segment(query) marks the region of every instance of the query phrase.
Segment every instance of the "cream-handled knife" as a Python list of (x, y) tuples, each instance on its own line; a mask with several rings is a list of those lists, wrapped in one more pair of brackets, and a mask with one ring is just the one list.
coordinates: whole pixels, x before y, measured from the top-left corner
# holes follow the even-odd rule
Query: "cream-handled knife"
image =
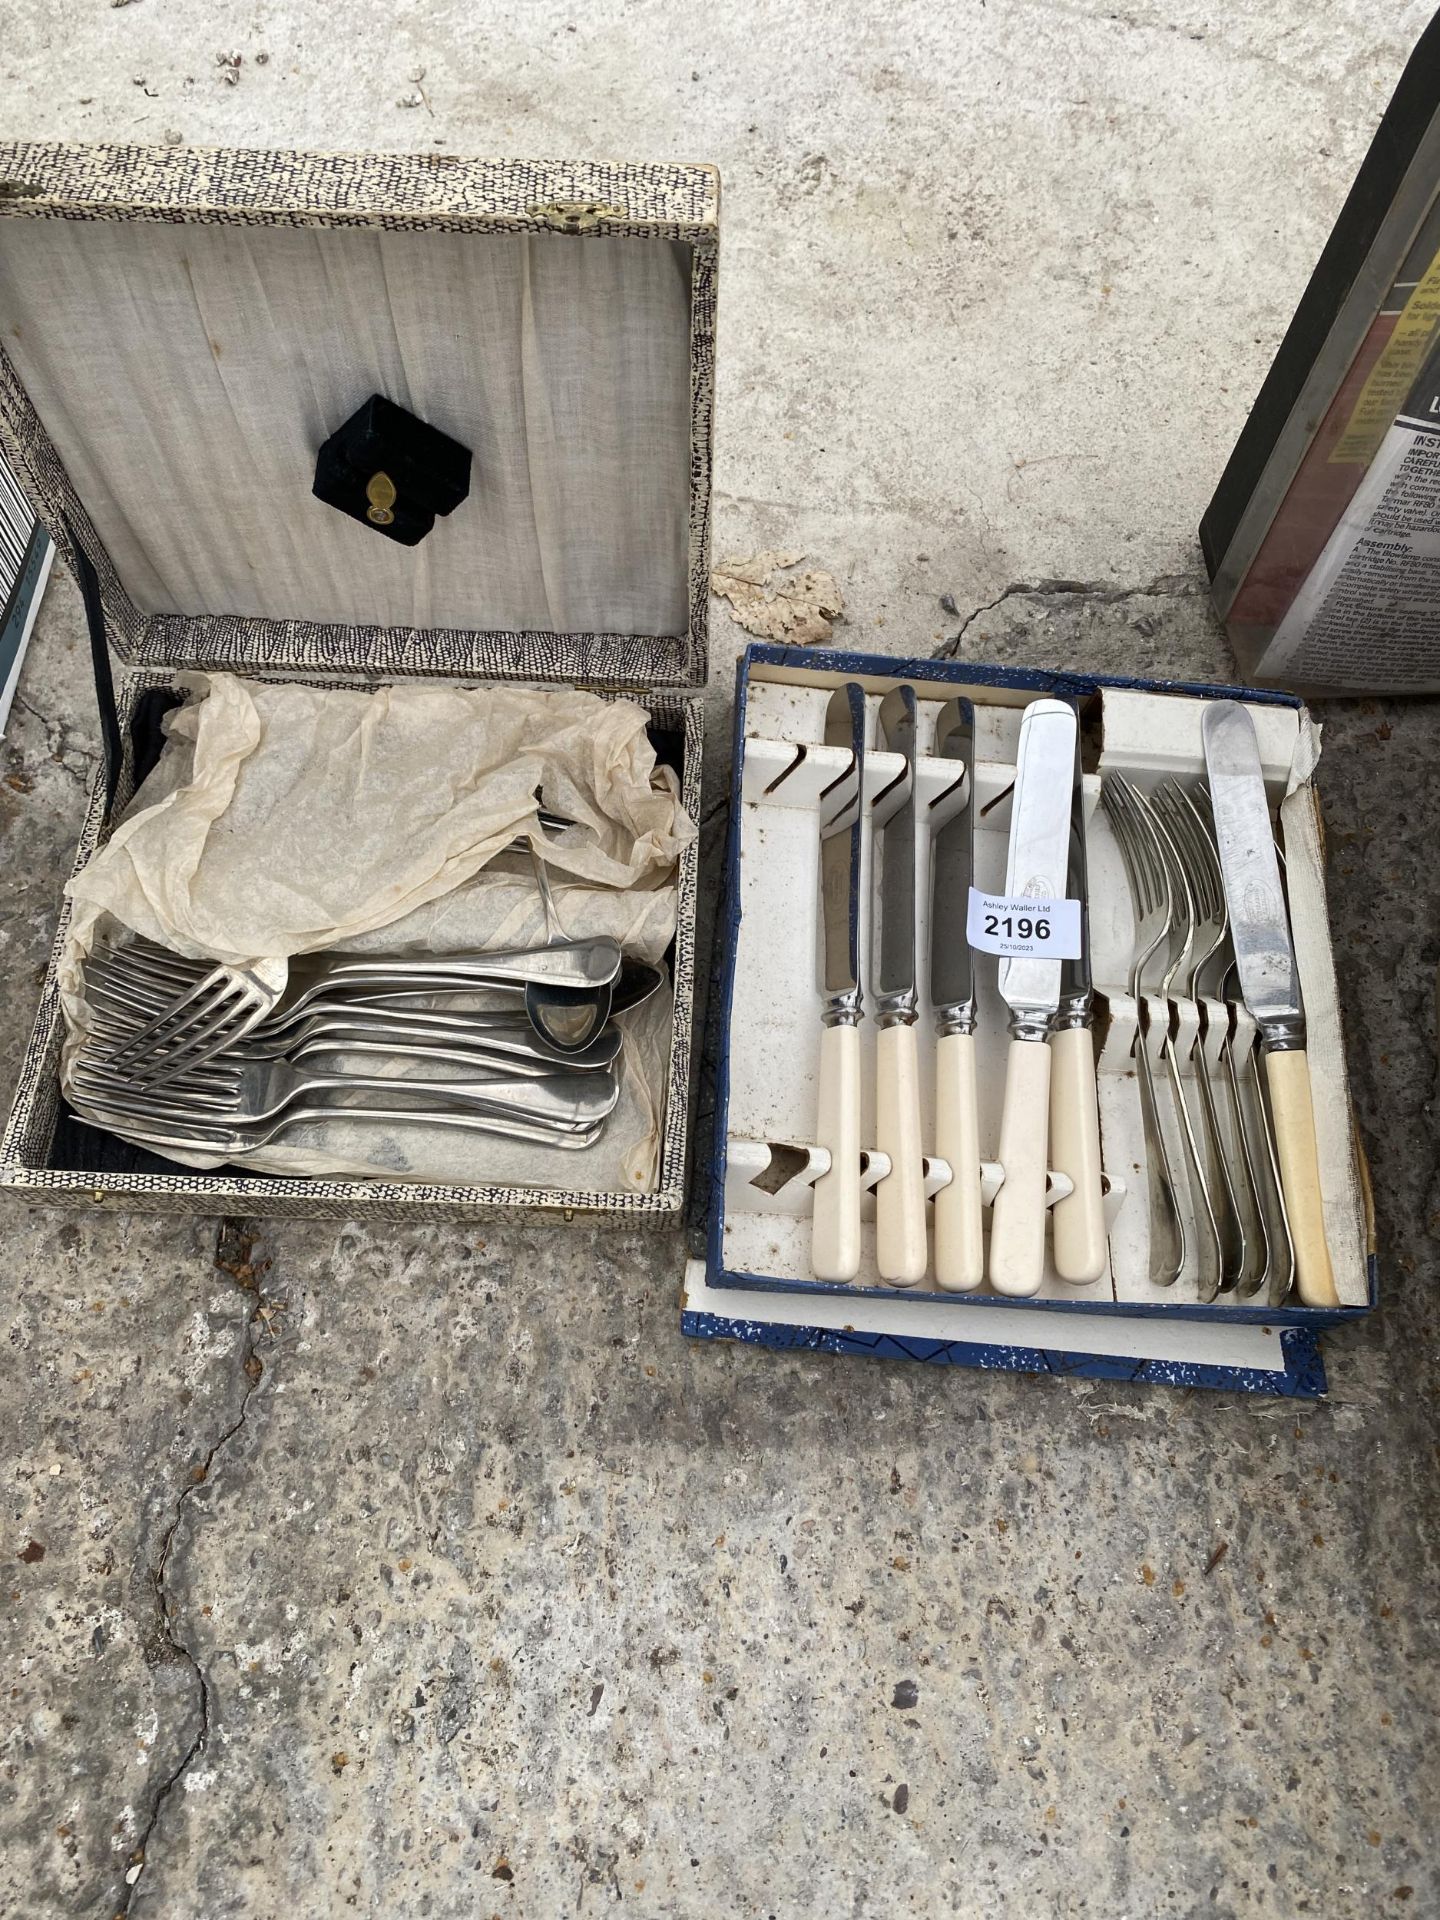
[(861, 892), (862, 790), (865, 744), (865, 697), (859, 683), (849, 682), (837, 689), (827, 705), (824, 744), (846, 749), (850, 757), (837, 777), (822, 791), (819, 801), (819, 983), (822, 1005), (815, 1139), (830, 1155), (830, 1168), (813, 1184), (812, 1267), (818, 1280), (853, 1280), (860, 1265), (861, 1114), (859, 929)]
[[(1051, 1055), (1048, 1040), (1059, 1005), (1062, 961), (1042, 951), (1002, 957), (999, 967), (999, 990), (1010, 1010), (1010, 1033), (999, 1152), (1004, 1177), (992, 1207), (989, 1276), (995, 1291), (1012, 1296), (1034, 1295), (1043, 1281)], [(1028, 704), (1021, 722), (1008, 851), (1006, 894), (1008, 899), (1056, 900), (1063, 898), (1068, 864), (1077, 720), (1073, 707), (1052, 698)]]
[(1077, 722), (1066, 895), (1080, 902), (1080, 954), (1062, 960), (1059, 1010), (1051, 1043), (1050, 1156), (1054, 1169), (1070, 1178), (1073, 1192), (1058, 1200), (1051, 1211), (1054, 1263), (1061, 1280), (1088, 1285), (1106, 1272), (1108, 1251), (1105, 1224), (1094, 1047), (1083, 776), (1079, 731)]
[(876, 801), (875, 859), (878, 870), (877, 917), (872, 944), (872, 983), (876, 1024), (876, 1146), (890, 1158), (890, 1170), (876, 1186), (876, 1258), (881, 1277), (895, 1285), (912, 1286), (925, 1277), (928, 1259), (917, 1042), (917, 838), (915, 794), (916, 698), (913, 687), (902, 685), (892, 689), (880, 703), (879, 744), (902, 757), (902, 769)]
[(1281, 1180), (1295, 1256), (1297, 1289), (1303, 1304), (1320, 1307), (1339, 1306), (1325, 1231), (1304, 1014), (1294, 948), (1254, 725), (1245, 707), (1236, 701), (1207, 702), (1201, 723), (1216, 835), (1237, 969), (1244, 999), (1259, 1028), (1265, 1058)]
[[(951, 1166), (952, 1180), (936, 1194), (934, 1206), (936, 1284), (949, 1291), (978, 1289), (984, 1278), (983, 1224), (975, 1056), (976, 1005), (973, 956), (967, 933), (968, 898), (973, 876), (973, 842), (975, 815), (974, 710), (970, 700), (958, 698), (946, 703), (937, 719), (934, 754), (954, 764), (956, 783), (931, 804), (943, 818), (931, 840), (930, 993), (936, 1032), (935, 1059), (936, 1081), (935, 1150)], [(944, 817), (963, 778), (964, 810)]]

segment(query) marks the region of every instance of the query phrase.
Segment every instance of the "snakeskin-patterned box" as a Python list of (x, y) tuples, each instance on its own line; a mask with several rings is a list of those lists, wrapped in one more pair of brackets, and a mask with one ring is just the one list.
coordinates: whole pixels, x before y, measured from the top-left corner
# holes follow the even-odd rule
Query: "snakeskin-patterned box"
[[(438, 156), (324, 154), (0, 143), (0, 450), (87, 592), (103, 711), (112, 652), (123, 668), (115, 696), (119, 743), (92, 790), (75, 864), (88, 860), (133, 784), (131, 721), (145, 693), (188, 668), (373, 686), (410, 678), (574, 684), (637, 698), (675, 745), (686, 808), (698, 818), (706, 637), (719, 179), (708, 167), (478, 161)], [(693, 845), (681, 860), (668, 1092), (658, 1179), (652, 1192), (595, 1192), (115, 1169), (58, 1147), (60, 1012), (52, 963), (0, 1152), (0, 1188), (33, 1202), (147, 1211), (429, 1219), (546, 1211), (668, 1222), (681, 1208), (687, 1138), (698, 851)], [(378, 390), (473, 449), (470, 499), (415, 549), (368, 537), (309, 497), (316, 450), (324, 438)]]

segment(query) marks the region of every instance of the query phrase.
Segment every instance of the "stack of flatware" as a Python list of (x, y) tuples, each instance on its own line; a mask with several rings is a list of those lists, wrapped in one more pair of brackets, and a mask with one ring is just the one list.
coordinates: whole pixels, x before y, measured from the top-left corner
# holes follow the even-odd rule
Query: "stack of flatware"
[[(1209, 779), (1187, 787), (1172, 776), (1146, 794), (1117, 772), (1105, 776), (1101, 797), (1125, 863), (1135, 909), (1135, 941), (1129, 985), (1141, 1018), (1136, 1047), (1149, 1199), (1151, 1285), (1170, 1286), (1192, 1264), (1202, 1302), (1225, 1290), (1279, 1305), (1294, 1288), (1306, 1305), (1337, 1305), (1323, 1225), (1303, 1011), (1280, 866), (1252, 722), (1238, 702), (1211, 703), (1203, 725)], [(1181, 1148), (1181, 1167), (1173, 1161), (1163, 1115), (1168, 1104)], [(1199, 1033), (1185, 1038), (1179, 1014), (1186, 1003), (1195, 1007)], [(1163, 1064), (1168, 1103), (1157, 1092), (1153, 1059)]]
[[(1134, 1054), (1148, 1199), (1150, 1284), (1167, 1288), (1189, 1270), (1202, 1303), (1224, 1291), (1278, 1305), (1294, 1287), (1307, 1305), (1337, 1304), (1324, 1233), (1303, 1014), (1279, 858), (1251, 719), (1238, 702), (1209, 701), (1202, 720), (1208, 780), (1162, 779), (1149, 793), (1113, 770), (1101, 781), (1101, 803), (1124, 862), (1135, 914), (1128, 986), (1140, 1019)], [(930, 999), (935, 1028), (935, 1155), (951, 1172), (935, 1196), (933, 1269), (940, 1288), (1032, 1296), (1044, 1282), (1048, 1216), (1052, 1269), (1064, 1282), (1092, 1284), (1109, 1268), (1094, 1040), (1084, 799), (1077, 709), (1065, 700), (1033, 700), (1022, 717), (1011, 802), (1003, 940), (970, 926), (976, 822), (973, 707), (953, 698), (937, 716), (933, 757), (954, 763), (956, 778), (930, 804)], [(882, 1281), (912, 1287), (929, 1271), (918, 1053), (916, 695), (902, 684), (881, 700), (877, 744), (902, 764), (874, 801), (871, 986), (877, 1035), (875, 1143), (888, 1165), (876, 1188), (876, 1263)], [(864, 1012), (859, 960), (866, 713), (862, 687), (848, 682), (830, 698), (824, 741), (850, 758), (820, 799), (822, 1037), (816, 1138), (831, 1158), (814, 1188), (812, 1264), (818, 1279), (853, 1280), (861, 1264), (860, 1023)], [(985, 1257), (976, 1092), (974, 939), (999, 956), (997, 983), (1010, 1031), (998, 1148), (1002, 1180), (994, 1197)], [(1057, 902), (1053, 927), (1026, 905)], [(1050, 1174), (1064, 1177), (1051, 1205)]]
[(78, 1118), (155, 1149), (238, 1155), (268, 1144), (293, 1126), (343, 1113), (347, 1119), (460, 1127), (563, 1148), (584, 1148), (596, 1142), (619, 1097), (620, 1032), (609, 1017), (648, 998), (663, 978), (658, 969), (623, 961), (615, 941), (600, 938), (507, 952), (403, 957), (321, 954), (291, 960), (284, 982), (190, 959), (144, 941), (98, 949), (87, 962), (85, 988), (92, 1029), (70, 1069), (68, 1092)]
[[(918, 1069), (916, 707), (914, 689), (903, 685), (885, 696), (879, 718), (882, 745), (901, 756), (901, 768), (874, 806), (874, 841), (877, 876), (871, 962), (876, 1020), (876, 1144), (890, 1166), (876, 1191), (877, 1259), (881, 1276), (895, 1285), (914, 1286), (928, 1270), (924, 1156)], [(823, 1005), (816, 1140), (829, 1151), (830, 1166), (815, 1183), (811, 1262), (819, 1279), (853, 1280), (860, 1266), (860, 1023), (863, 1011), (859, 951), (866, 706), (860, 685), (848, 682), (830, 699), (825, 744), (849, 750), (849, 762), (820, 802), (821, 939), (820, 984)]]
[[(992, 1216), (988, 1276), (998, 1292), (1032, 1294), (1042, 1282), (1050, 1138), (1071, 1189), (1055, 1211), (1055, 1258), (1062, 1276), (1083, 1285), (1101, 1276), (1106, 1257), (1087, 946), (1082, 916), (1081, 945), (1068, 956), (1002, 959), (999, 987), (1010, 1008), (1012, 1038), (1000, 1151), (1006, 1174)], [(876, 1261), (881, 1278), (896, 1286), (915, 1286), (929, 1270), (918, 1043), (917, 869), (921, 822), (916, 791), (916, 695), (903, 684), (885, 695), (879, 710), (879, 745), (900, 757), (901, 769), (873, 802), (875, 878), (871, 970), (876, 1027), (876, 1145), (889, 1164), (876, 1189)], [(976, 1086), (974, 961), (967, 929), (975, 824), (973, 708), (956, 698), (937, 717), (934, 756), (955, 762), (955, 780), (931, 802), (930, 996), (935, 1026), (935, 1151), (952, 1172), (935, 1199), (934, 1276), (945, 1291), (972, 1290), (986, 1278)], [(830, 699), (825, 743), (849, 749), (849, 764), (821, 797), (821, 990), (823, 1005), (817, 1139), (830, 1153), (830, 1168), (815, 1182), (812, 1263), (819, 1279), (853, 1279), (860, 1266), (860, 921), (865, 712), (863, 689), (849, 682)], [(1084, 899), (1085, 865), (1076, 714), (1066, 703), (1042, 700), (1028, 709), (1022, 727), (1011, 831), (1009, 893)]]

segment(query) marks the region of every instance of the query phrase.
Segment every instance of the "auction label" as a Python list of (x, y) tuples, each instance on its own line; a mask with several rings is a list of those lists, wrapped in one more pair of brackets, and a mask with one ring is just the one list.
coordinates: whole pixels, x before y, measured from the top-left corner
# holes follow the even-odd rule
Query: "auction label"
[(971, 886), (966, 927), (970, 946), (979, 951), (1008, 957), (1078, 958), (1082, 949), (1082, 908), (1079, 899), (1061, 898), (1045, 900), (993, 896)]

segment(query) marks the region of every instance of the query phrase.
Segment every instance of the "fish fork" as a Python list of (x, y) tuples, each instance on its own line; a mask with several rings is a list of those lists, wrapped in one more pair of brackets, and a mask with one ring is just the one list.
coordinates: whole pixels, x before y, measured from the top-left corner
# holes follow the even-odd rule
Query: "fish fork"
[(1128, 988), (1137, 1008), (1138, 1028), (1135, 1052), (1144, 1136), (1149, 1207), (1149, 1280), (1152, 1285), (1167, 1287), (1174, 1284), (1186, 1264), (1187, 1238), (1184, 1218), (1177, 1203), (1174, 1176), (1160, 1122), (1148, 1042), (1150, 1015), (1144, 988), (1145, 969), (1169, 939), (1173, 910), (1169, 874), (1143, 818), (1139, 793), (1121, 774), (1109, 773), (1102, 779), (1101, 800), (1118, 844), (1126, 870), (1136, 921)]

